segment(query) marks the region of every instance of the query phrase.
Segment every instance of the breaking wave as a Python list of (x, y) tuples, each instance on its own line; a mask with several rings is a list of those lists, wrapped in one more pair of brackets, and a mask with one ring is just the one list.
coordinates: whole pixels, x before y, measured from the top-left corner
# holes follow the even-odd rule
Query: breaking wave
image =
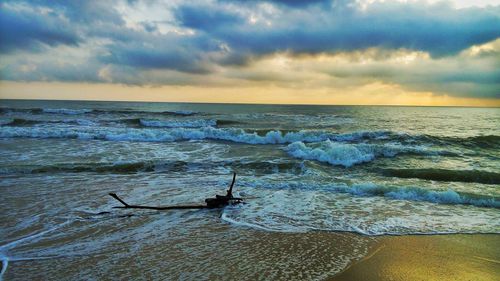
[(452, 204), (473, 205), (479, 207), (485, 207), (500, 208), (500, 199), (498, 198), (480, 195), (463, 194), (450, 189), (442, 191), (431, 190), (415, 187), (397, 187), (381, 186), (369, 183), (371, 184), (358, 184), (351, 187), (343, 188), (339, 188), (340, 191), (360, 196), (381, 196), (393, 199), (416, 201), (425, 201), (433, 203), (446, 204)]
[(0, 137), (5, 138), (66, 138), (89, 139), (116, 141), (151, 142), (169, 142), (187, 140), (202, 140), (206, 139), (228, 141), (240, 143), (255, 144), (284, 144), (296, 142), (319, 142), (328, 140), (347, 141), (361, 140), (367, 138), (377, 138), (391, 133), (384, 131), (376, 132), (358, 132), (343, 134), (338, 134), (320, 131), (296, 131), (284, 133), (280, 131), (269, 131), (264, 135), (260, 135), (256, 132), (248, 132), (242, 129), (205, 127), (201, 128), (174, 128), (166, 130), (123, 128), (98, 127), (92, 128), (53, 128), (31, 127), (0, 127)]
[(381, 172), (387, 176), (403, 178), (417, 178), (421, 179), (438, 181), (461, 182), (471, 182), (487, 184), (500, 184), (500, 174), (498, 173), (484, 171), (474, 170), (457, 170), (435, 169), (385, 169)]
[(429, 150), (422, 147), (417, 147), (403, 146), (399, 144), (386, 144), (382, 145), (374, 144), (356, 144), (338, 143), (327, 140), (326, 141), (311, 146), (299, 141), (288, 145), (285, 149), (290, 155), (300, 159), (315, 160), (333, 165), (338, 165), (346, 167), (350, 167), (354, 165), (372, 161), (376, 158), (381, 157), (393, 157), (400, 153), (411, 154), (435, 154), (439, 152)]
[(500, 208), (500, 198), (492, 196), (463, 193), (451, 189), (443, 190), (434, 190), (416, 187), (396, 186), (391, 186), (377, 185), (372, 183), (368, 183), (348, 185), (343, 183), (327, 184), (287, 183), (271, 183), (257, 180), (252, 182), (241, 183), (239, 184), (276, 189), (300, 189), (330, 191), (350, 194), (355, 196), (368, 197), (373, 196), (399, 200), (417, 201), (421, 201), (439, 204), (466, 205), (471, 205), (479, 207)]

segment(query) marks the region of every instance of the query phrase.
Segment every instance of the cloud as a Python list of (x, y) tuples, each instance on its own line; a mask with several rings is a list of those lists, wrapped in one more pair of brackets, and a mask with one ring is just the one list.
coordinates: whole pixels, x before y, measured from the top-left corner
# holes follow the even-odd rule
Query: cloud
[[(296, 8), (302, 8), (308, 6), (320, 4), (327, 5), (331, 4), (332, 1), (318, 0), (220, 0), (220, 2), (239, 2), (242, 4), (247, 4), (266, 3), (270, 3)], [(337, 0), (333, 2), (342, 2)]]
[(500, 56), (500, 6), (456, 8), (449, 2), (399, 1), (350, 1), (340, 0), (290, 1), (278, 0), (256, 1), (201, 0), (195, 4), (178, 1), (171, 1), (161, 4), (144, 1), (117, 1), (114, 7), (103, 1), (74, 1), (25, 0), (0, 3), (0, 78), (4, 80), (27, 81), (70, 81), (151, 85), (176, 85), (239, 86), (275, 85), (300, 88), (316, 87), (337, 88), (357, 86), (379, 82), (398, 84), (407, 89), (474, 97), (499, 98)]
[(244, 23), (244, 19), (236, 13), (224, 9), (217, 6), (184, 5), (181, 6), (176, 8), (174, 13), (177, 20), (185, 26), (190, 28), (206, 30), (215, 29), (224, 26), (238, 25)]
[(58, 16), (57, 13), (49, 9), (39, 9), (24, 5), (10, 5), (10, 3), (2, 3), (0, 6), (0, 53), (6, 53), (23, 50), (39, 51), (47, 46), (56, 46), (61, 44), (72, 45), (76, 45), (84, 38), (80, 38), (76, 32), (69, 27), (69, 22), (65, 19)]
[(191, 73), (197, 73), (201, 74), (210, 72), (211, 66), (205, 57), (212, 51), (218, 51), (217, 43), (210, 44), (210, 40), (186, 40), (185, 36), (170, 35), (159, 38), (150, 38), (150, 42), (144, 43), (143, 41), (125, 42), (114, 42), (107, 45), (108, 53), (98, 58), (103, 64), (110, 64), (123, 65), (133, 67), (140, 69), (168, 69)]
[[(428, 52), (435, 57), (453, 55), (473, 45), (485, 43), (500, 37), (500, 7), (488, 9), (464, 9), (458, 10), (445, 3), (429, 5), (424, 2), (397, 3), (389, 2), (376, 2), (364, 8), (346, 1), (338, 1), (331, 5), (311, 6), (304, 9), (284, 9), (277, 13), (268, 15), (267, 21), (257, 22), (247, 21), (240, 24), (227, 26), (228, 19), (237, 18), (235, 9), (232, 16), (228, 13), (229, 9), (224, 13), (215, 13), (206, 7), (189, 7), (189, 20), (185, 21), (184, 17), (178, 15), (177, 19), (182, 25), (208, 33), (212, 37), (225, 42), (234, 50), (243, 51), (244, 55), (264, 55), (276, 52), (311, 53), (334, 52), (364, 49), (374, 47), (393, 49), (403, 48)], [(267, 7), (254, 6), (255, 11), (248, 12), (249, 16)], [(202, 25), (193, 25), (193, 23), (206, 23)]]
[(388, 84), (396, 84), (412, 91), (430, 91), (440, 94), (449, 94), (462, 97), (471, 96), (483, 98), (500, 98), (500, 39), (486, 44), (475, 46), (465, 50), (458, 55), (441, 58), (432, 58), (428, 53), (403, 49), (389, 50), (377, 48), (332, 54), (300, 55), (285, 52), (265, 57), (256, 61), (244, 68), (238, 67), (232, 67), (227, 72), (232, 77), (242, 80), (255, 81), (283, 87), (296, 87), (300, 85), (303, 89), (322, 88), (332, 88), (340, 89), (380, 82)]

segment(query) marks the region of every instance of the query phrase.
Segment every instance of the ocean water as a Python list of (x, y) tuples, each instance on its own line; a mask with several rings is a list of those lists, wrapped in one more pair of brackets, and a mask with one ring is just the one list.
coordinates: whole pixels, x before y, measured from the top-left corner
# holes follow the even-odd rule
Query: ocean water
[[(217, 241), (219, 228), (225, 226), (237, 242), (255, 232), (265, 236), (269, 233), (297, 235), (320, 231), (360, 234), (349, 251), (341, 255), (346, 258), (331, 268), (330, 272), (337, 272), (366, 252), (368, 238), (383, 235), (454, 233), (500, 233), (500, 110), (495, 108), (251, 105), (44, 101), (5, 101), (0, 101), (0, 190), (2, 197), (0, 208), (0, 257), (4, 264), (1, 271), (6, 272), (9, 262), (62, 257), (85, 257), (118, 254), (125, 247), (130, 258), (136, 249), (164, 243), (172, 243), (189, 249), (191, 255), (202, 258), (211, 248), (190, 245), (188, 240), (177, 240), (210, 225), (207, 241)], [(224, 193), (233, 172), (237, 173), (235, 195), (245, 198), (246, 204), (228, 207), (220, 211), (131, 212), (111, 208), (120, 205), (106, 194), (114, 191), (131, 203), (154, 205), (171, 205), (203, 202), (204, 198)], [(180, 279), (199, 278), (208, 268), (185, 259), (183, 264), (173, 261), (169, 268)], [(112, 268), (110, 257), (101, 269)], [(80, 272), (80, 277), (93, 276), (94, 272)], [(317, 271), (303, 278), (318, 278)], [(192, 275), (186, 275), (184, 265), (190, 267)]]

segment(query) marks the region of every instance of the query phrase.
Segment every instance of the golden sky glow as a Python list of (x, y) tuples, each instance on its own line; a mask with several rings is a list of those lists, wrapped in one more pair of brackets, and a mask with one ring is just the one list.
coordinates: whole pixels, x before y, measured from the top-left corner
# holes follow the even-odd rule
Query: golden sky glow
[(408, 92), (395, 85), (376, 83), (354, 88), (337, 91), (327, 88), (310, 90), (272, 87), (252, 87), (238, 88), (222, 87), (166, 86), (152, 87), (130, 86), (115, 84), (64, 83), (56, 82), (33, 82), (29, 83), (9, 82), (0, 82), (0, 98), (43, 99), (92, 100), (145, 101), (178, 102), (236, 103), (290, 104), (374, 105), (407, 105), (430, 106), (463, 106), (500, 107), (500, 99), (485, 99), (461, 98), (444, 95), (435, 95), (430, 92)]
[(0, 4), (0, 20), (3, 30), (0, 35), (0, 99), (52, 99), (244, 103), (398, 105), (447, 106), (500, 106), (500, 3), (493, 1), (427, 1), (396, 1), (360, 0), (356, 2), (323, 0), (288, 2), (269, 0), (236, 4), (230, 1), (201, 0), (196, 6), (184, 1), (159, 2), (117, 1), (115, 6), (107, 7), (98, 1), (58, 4), (47, 2), (12, 1)]

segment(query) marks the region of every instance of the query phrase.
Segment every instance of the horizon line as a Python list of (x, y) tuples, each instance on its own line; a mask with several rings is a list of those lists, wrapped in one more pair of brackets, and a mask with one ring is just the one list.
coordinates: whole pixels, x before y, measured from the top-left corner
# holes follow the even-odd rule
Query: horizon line
[(184, 104), (209, 104), (232, 105), (274, 105), (297, 106), (369, 106), (392, 107), (443, 107), (447, 108), (451, 107), (456, 108), (500, 108), (500, 106), (484, 106), (472, 105), (468, 106), (464, 105), (419, 105), (397, 104), (331, 104), (297, 103), (262, 103), (240, 102), (204, 102), (182, 101), (161, 101), (139, 100), (105, 100), (83, 99), (54, 99), (46, 98), (48, 99), (14, 98), (4, 98), (0, 97), (0, 100), (9, 101), (63, 101), (86, 102), (121, 102), (125, 103), (129, 102), (136, 103), (161, 103)]

